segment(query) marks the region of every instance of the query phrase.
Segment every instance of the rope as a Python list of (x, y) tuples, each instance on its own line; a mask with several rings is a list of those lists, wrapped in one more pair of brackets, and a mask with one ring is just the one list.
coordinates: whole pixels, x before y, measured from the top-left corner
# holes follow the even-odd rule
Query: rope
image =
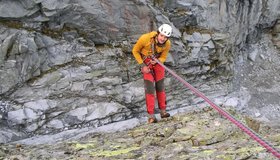
[(159, 61), (158, 59), (154, 58), (155, 61), (161, 66), (167, 70), (167, 71), (181, 82), (198, 96), (202, 98), (208, 103), (210, 104), (212, 108), (216, 109), (220, 114), (224, 116), (247, 134), (270, 152), (276, 157), (279, 159), (280, 159), (280, 153), (267, 142), (262, 139), (259, 135), (249, 128), (242, 123), (237, 120), (230, 114), (218, 106), (204, 95), (204, 94), (195, 88), (190, 84), (183, 79), (174, 72)]

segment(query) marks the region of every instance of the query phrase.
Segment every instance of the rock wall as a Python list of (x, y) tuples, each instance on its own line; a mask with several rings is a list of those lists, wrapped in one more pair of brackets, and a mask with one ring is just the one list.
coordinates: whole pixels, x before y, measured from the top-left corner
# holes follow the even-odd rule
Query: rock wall
[[(172, 48), (166, 64), (173, 69), (181, 76), (220, 105), (232, 106), (264, 120), (274, 120), (279, 118), (279, 114), (275, 113), (279, 108), (277, 97), (280, 89), (276, 87), (280, 79), (277, 73), (279, 66), (279, 48), (273, 49), (275, 45), (279, 47), (279, 10), (280, 2), (276, 0), (257, 0), (243, 1), (235, 0), (205, 1), (182, 1), (178, 0), (146, 1), (141, 0), (75, 1), (32, 0), (12, 1), (5, 0), (0, 2), (0, 115), (1, 121), (0, 142), (4, 143), (17, 140), (36, 135), (56, 133), (71, 129), (102, 125), (141, 116), (145, 113), (145, 108), (143, 84), (136, 62), (132, 56), (131, 50), (138, 37), (142, 34), (156, 29), (161, 23), (171, 23), (174, 29), (172, 40)], [(169, 75), (165, 81), (168, 97), (168, 109), (172, 110), (188, 106), (205, 106), (202, 100), (182, 86)], [(261, 107), (251, 97), (259, 85), (274, 88), (266, 97), (274, 96), (269, 103), (265, 97)], [(265, 77), (269, 79), (265, 73), (274, 74), (273, 85), (244, 80), (251, 72), (254, 77)], [(269, 111), (265, 105), (269, 106), (273, 105), (275, 115), (261, 114), (263, 110)], [(263, 95), (263, 90), (259, 90), (257, 98)], [(260, 67), (266, 68), (264, 72), (258, 72)], [(258, 51), (266, 53), (257, 54), (249, 49)], [(250, 66), (257, 69), (251, 71)], [(253, 112), (249, 108), (256, 108)], [(269, 57), (274, 57), (270, 62)]]

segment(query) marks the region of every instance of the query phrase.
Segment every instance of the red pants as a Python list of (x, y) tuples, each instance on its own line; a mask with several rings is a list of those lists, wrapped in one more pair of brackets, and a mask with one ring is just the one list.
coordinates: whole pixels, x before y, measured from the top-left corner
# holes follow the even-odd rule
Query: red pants
[[(143, 75), (145, 88), (145, 92), (146, 104), (148, 114), (154, 114), (155, 104), (155, 90), (156, 92), (157, 99), (158, 101), (158, 105), (160, 110), (165, 110), (166, 108), (166, 97), (164, 85), (165, 69), (161, 66), (158, 64), (154, 64), (156, 65), (149, 65), (149, 67), (151, 71), (150, 73), (144, 73)], [(147, 64), (150, 60), (148, 57), (145, 61), (146, 63)]]

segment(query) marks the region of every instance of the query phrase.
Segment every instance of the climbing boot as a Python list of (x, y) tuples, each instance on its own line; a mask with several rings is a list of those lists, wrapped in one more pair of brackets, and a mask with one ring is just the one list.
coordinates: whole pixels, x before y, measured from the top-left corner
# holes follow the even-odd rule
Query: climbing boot
[(166, 112), (161, 112), (160, 114), (161, 118), (166, 118), (170, 117), (170, 114)]
[(148, 123), (157, 123), (157, 119), (155, 117), (152, 117), (148, 118)]

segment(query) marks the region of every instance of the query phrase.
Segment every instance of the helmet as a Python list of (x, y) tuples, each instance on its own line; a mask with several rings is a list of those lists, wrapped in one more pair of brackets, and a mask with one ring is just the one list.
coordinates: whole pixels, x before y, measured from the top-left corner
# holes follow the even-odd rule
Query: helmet
[(166, 24), (162, 24), (158, 29), (159, 32), (167, 37), (170, 37), (172, 32), (172, 27), (170, 25)]

